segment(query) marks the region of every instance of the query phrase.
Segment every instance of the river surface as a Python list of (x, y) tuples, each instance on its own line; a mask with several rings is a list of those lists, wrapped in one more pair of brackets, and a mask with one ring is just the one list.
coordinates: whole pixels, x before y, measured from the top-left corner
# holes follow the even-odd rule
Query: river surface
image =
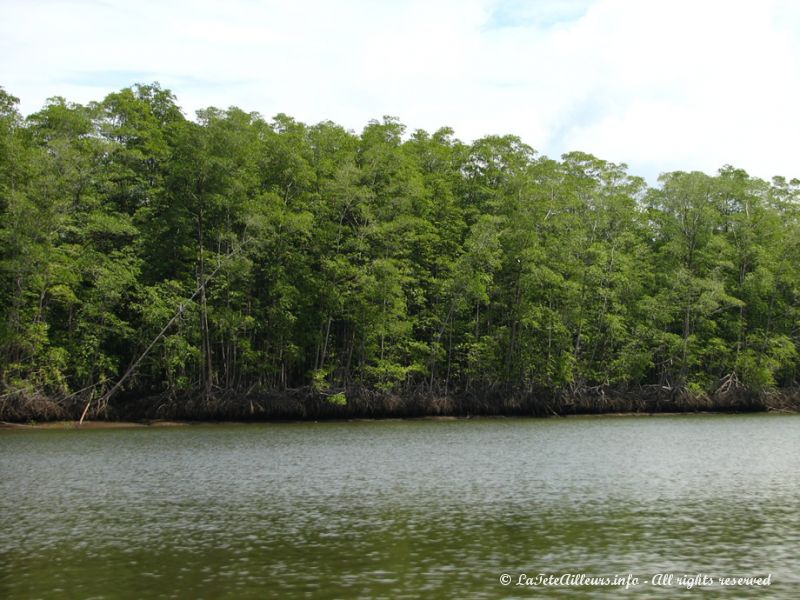
[[(751, 415), (712, 416), (498, 419), (196, 426), (115, 430), (0, 430), (0, 599), (64, 598), (409, 598), (671, 597), (704, 594), (697, 576), (712, 577), (715, 597), (797, 598), (800, 578), (800, 416)], [(720, 577), (769, 577), (769, 587), (718, 582)], [(561, 585), (544, 586), (539, 574), (556, 578)]]

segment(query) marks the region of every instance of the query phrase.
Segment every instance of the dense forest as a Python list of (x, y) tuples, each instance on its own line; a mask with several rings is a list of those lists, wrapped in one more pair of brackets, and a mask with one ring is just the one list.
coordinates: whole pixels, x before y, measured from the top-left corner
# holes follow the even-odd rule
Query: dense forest
[(540, 155), (516, 136), (488, 136), (466, 145), (449, 129), (409, 132), (395, 117), (369, 122), (359, 135), (328, 121), (309, 126), (281, 113), (271, 120), (236, 108), (200, 110), (194, 121), (185, 117), (171, 92), (155, 84), (132, 86), (85, 106), (57, 97), (24, 119), (14, 97), (0, 88), (0, 419), (76, 418), (89, 402), (91, 417), (235, 418), (451, 414), (538, 414), (614, 410), (680, 410), (705, 408), (796, 408), (800, 360), (800, 180), (775, 177), (770, 183), (726, 165), (714, 177), (698, 172), (666, 172), (654, 189), (619, 165), (576, 151), (556, 160)]

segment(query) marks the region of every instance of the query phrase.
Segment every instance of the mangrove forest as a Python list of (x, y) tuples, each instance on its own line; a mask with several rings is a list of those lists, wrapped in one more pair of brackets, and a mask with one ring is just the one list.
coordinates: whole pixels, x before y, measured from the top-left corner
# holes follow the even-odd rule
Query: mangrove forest
[(84, 106), (55, 96), (37, 113), (21, 116), (16, 98), (0, 87), (0, 419), (128, 418), (241, 419), (500, 414), (563, 414), (572, 412), (797, 409), (800, 372), (800, 180), (778, 177), (766, 182), (730, 165), (711, 175), (698, 172), (664, 172), (655, 188), (620, 165), (578, 151), (549, 159), (513, 135), (492, 135), (464, 144), (450, 128), (409, 131), (394, 116), (368, 122), (359, 134), (328, 121), (309, 126), (282, 113), (271, 119), (236, 108), (208, 108), (187, 119), (170, 91), (156, 83), (129, 87)]

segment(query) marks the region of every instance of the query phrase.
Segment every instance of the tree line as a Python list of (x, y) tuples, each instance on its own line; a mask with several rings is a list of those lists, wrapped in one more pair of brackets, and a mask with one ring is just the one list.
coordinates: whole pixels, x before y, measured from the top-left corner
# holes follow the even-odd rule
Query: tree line
[(768, 394), (797, 387), (800, 362), (800, 180), (777, 177), (768, 182), (726, 165), (714, 177), (698, 172), (666, 172), (654, 188), (619, 165), (576, 151), (555, 160), (539, 154), (516, 136), (488, 136), (466, 145), (449, 129), (410, 132), (395, 118), (370, 121), (359, 135), (329, 121), (309, 126), (281, 113), (271, 120), (236, 108), (206, 108), (187, 120), (172, 93), (155, 84), (129, 87), (85, 106), (54, 97), (38, 112), (22, 118), (15, 98), (0, 88), (0, 405), (8, 418), (34, 411), (35, 401), (64, 409), (107, 391), (156, 338), (156, 343), (122, 387), (121, 404), (145, 397), (246, 402), (298, 390), (343, 407), (361, 393), (432, 403), (456, 397), (575, 397), (652, 389), (664, 397), (709, 398), (736, 391)]

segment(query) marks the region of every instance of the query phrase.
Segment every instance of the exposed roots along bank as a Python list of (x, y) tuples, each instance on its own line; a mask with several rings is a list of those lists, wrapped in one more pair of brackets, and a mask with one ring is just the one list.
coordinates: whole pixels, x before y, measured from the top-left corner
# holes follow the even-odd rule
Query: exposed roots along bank
[[(771, 411), (800, 412), (800, 389), (761, 393), (741, 389), (712, 396), (644, 387), (633, 390), (615, 391), (599, 389), (580, 392), (538, 393), (501, 392), (497, 391), (451, 395), (423, 393), (401, 395), (359, 388), (350, 390), (334, 399), (307, 388), (282, 392), (245, 395), (221, 392), (209, 395), (191, 394), (180, 396), (117, 397), (92, 409), (89, 416), (94, 419), (112, 420), (163, 419), (207, 420), (245, 420), (371, 418), (442, 416), (477, 416), (482, 415), (539, 416), (582, 414), (691, 412), (748, 412)], [(59, 400), (36, 394), (18, 392), (0, 397), (0, 420), (21, 422), (78, 419), (86, 402), (76, 397)]]

